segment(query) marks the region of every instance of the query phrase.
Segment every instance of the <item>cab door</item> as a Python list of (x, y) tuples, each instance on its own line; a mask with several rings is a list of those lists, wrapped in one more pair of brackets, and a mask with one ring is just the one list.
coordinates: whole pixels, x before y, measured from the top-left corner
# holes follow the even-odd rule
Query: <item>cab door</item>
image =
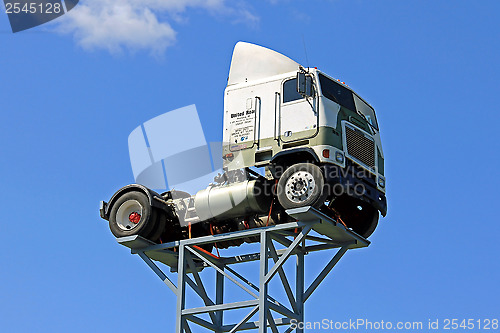
[(288, 142), (307, 139), (315, 135), (318, 125), (317, 98), (315, 93), (307, 99), (297, 92), (297, 78), (291, 78), (284, 81), (282, 85), (282, 91), (280, 101), (279, 131), (281, 141)]

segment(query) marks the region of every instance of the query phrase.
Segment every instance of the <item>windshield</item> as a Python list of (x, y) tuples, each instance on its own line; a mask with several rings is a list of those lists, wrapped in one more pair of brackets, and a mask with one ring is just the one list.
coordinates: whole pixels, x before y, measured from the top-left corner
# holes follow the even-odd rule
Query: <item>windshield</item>
[(357, 111), (364, 116), (369, 124), (373, 127), (378, 130), (378, 126), (374, 110), (358, 96), (352, 92), (352, 91), (340, 84), (339, 84), (320, 73), (319, 75), (319, 79), (323, 96), (348, 109), (355, 112)]
[(356, 107), (356, 108), (366, 119), (371, 126), (378, 130), (378, 126), (376, 118), (374, 109), (365, 102), (359, 97), (355, 94), (353, 94), (354, 99)]
[(328, 78), (322, 74), (319, 74), (319, 79), (323, 96), (335, 102), (340, 105), (353, 111), (356, 111), (352, 91)]

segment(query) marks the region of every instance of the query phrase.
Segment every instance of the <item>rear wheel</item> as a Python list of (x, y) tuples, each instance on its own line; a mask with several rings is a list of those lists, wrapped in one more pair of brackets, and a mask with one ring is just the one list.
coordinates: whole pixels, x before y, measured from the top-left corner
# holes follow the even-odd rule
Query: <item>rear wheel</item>
[(167, 225), (167, 217), (165, 213), (154, 208), (155, 214), (157, 216), (156, 220), (156, 224), (149, 237), (147, 237), (150, 241), (156, 242), (160, 241), (161, 236), (165, 230), (165, 229)]
[(115, 237), (123, 237), (135, 235), (138, 235), (148, 239), (156, 232), (157, 216), (156, 211), (150, 206), (148, 198), (144, 193), (137, 191), (132, 191), (124, 194), (114, 203), (109, 216), (109, 226), (111, 231)]
[(279, 179), (278, 183), (277, 194), (280, 204), (286, 209), (308, 206), (320, 207), (324, 203), (327, 193), (325, 189), (324, 175), (319, 167), (310, 163), (298, 163), (288, 168)]

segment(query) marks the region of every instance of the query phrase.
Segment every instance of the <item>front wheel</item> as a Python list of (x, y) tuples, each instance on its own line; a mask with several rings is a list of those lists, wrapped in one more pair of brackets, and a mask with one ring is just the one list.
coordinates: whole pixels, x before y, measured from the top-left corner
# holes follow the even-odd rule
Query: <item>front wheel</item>
[(277, 196), (280, 203), (285, 209), (298, 208), (298, 207), (311, 206), (318, 208), (324, 203), (327, 193), (325, 186), (324, 176), (320, 168), (316, 165), (309, 163), (299, 163), (293, 165), (287, 169), (279, 179), (277, 189)]
[(347, 227), (352, 229), (352, 230), (367, 239), (375, 230), (378, 224), (379, 214), (378, 210), (365, 202), (347, 195), (343, 195), (333, 200), (331, 207), (340, 217)]

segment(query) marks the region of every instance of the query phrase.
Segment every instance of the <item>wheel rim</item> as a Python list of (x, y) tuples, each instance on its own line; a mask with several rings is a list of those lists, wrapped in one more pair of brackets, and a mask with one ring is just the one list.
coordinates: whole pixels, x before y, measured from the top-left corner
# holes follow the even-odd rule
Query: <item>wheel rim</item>
[(116, 222), (119, 228), (125, 231), (131, 230), (137, 227), (143, 215), (143, 210), (142, 206), (138, 201), (134, 200), (130, 200), (123, 203), (118, 209), (116, 215)]
[(297, 171), (291, 175), (288, 179), (285, 184), (286, 197), (291, 201), (295, 203), (301, 203), (305, 201), (311, 197), (316, 187), (316, 184), (314, 180), (314, 176), (310, 172), (306, 171)]

